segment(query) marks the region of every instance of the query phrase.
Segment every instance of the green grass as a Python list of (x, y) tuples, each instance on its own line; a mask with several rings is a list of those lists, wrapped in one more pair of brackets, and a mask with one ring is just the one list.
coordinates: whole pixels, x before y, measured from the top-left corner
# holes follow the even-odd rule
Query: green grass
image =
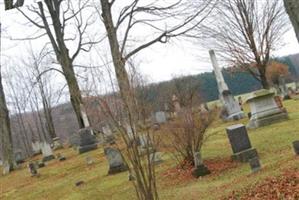
[[(100, 148), (96, 150), (82, 155), (78, 155), (71, 149), (65, 149), (54, 153), (60, 152), (68, 158), (65, 162), (50, 161), (45, 168), (39, 169), (41, 177), (30, 177), (28, 170), (24, 165), (23, 168), (13, 172), (9, 175), (0, 177), (0, 199), (15, 200), (67, 200), (118, 199), (135, 199), (135, 193), (132, 185), (128, 180), (128, 176), (127, 172), (111, 176), (107, 176), (108, 164), (103, 153), (103, 149)], [(229, 169), (217, 175), (211, 175), (198, 179), (191, 180), (174, 186), (168, 186), (164, 184), (167, 181), (161, 177), (158, 179), (160, 199), (180, 200), (203, 199), (218, 199), (229, 194), (231, 191), (236, 190), (241, 192), (270, 176), (280, 176), (286, 169), (299, 169), (299, 158), (294, 156), (292, 148), (292, 141), (299, 139), (299, 101), (290, 100), (284, 102), (290, 116), (290, 120), (253, 130), (249, 130), (249, 136), (253, 147), (255, 147), (259, 153), (263, 169), (259, 172), (252, 175), (248, 164), (240, 164), (235, 168)], [(238, 122), (232, 122), (224, 123), (220, 121), (215, 122), (209, 132), (212, 135), (204, 145), (202, 154), (204, 159), (219, 159), (219, 163), (223, 159), (230, 157), (231, 153), (231, 149), (225, 132), (225, 128), (234, 123), (245, 123), (249, 120), (245, 119)], [(171, 156), (164, 155), (165, 162), (157, 166), (157, 174), (161, 174), (166, 170), (175, 165), (175, 161), (171, 159)], [(95, 159), (95, 164), (91, 166), (85, 165), (85, 159), (88, 155)], [(82, 186), (76, 188), (74, 183), (81, 180), (85, 182)], [(245, 106), (247, 112), (249, 108)]]

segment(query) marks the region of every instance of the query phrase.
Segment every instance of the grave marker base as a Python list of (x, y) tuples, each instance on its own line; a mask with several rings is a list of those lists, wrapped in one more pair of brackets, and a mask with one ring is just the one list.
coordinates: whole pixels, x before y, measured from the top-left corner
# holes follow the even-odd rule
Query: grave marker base
[(243, 162), (247, 162), (251, 159), (259, 156), (258, 155), (258, 154), (255, 148), (250, 148), (252, 149), (249, 149), (236, 153), (231, 156), (232, 159), (238, 161)]

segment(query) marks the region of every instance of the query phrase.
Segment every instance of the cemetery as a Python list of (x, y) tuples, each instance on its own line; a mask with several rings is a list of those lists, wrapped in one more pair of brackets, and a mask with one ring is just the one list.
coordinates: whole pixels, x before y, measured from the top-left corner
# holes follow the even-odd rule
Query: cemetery
[[(202, 199), (224, 199), (229, 197), (233, 191), (241, 196), (245, 196), (244, 191), (255, 191), (260, 185), (267, 184), (268, 179), (278, 180), (282, 177), (286, 179), (288, 186), (284, 189), (285, 185), (276, 187), (282, 187), (281, 192), (288, 194), (288, 190), (293, 189), (294, 195), (298, 193), (298, 180), (299, 160), (295, 153), (295, 145), (298, 153), (298, 139), (299, 135), (298, 131), (299, 127), (299, 106), (298, 101), (288, 100), (283, 102), (288, 111), (289, 117), (289, 121), (284, 121), (256, 129), (251, 129), (247, 130), (248, 136), (250, 140), (250, 147), (256, 149), (258, 153), (261, 167), (256, 173), (252, 174), (250, 163), (246, 162), (231, 161), (231, 157), (234, 152), (231, 146), (229, 138), (226, 132), (226, 128), (236, 123), (231, 121), (223, 123), (222, 120), (217, 120), (207, 133), (213, 135), (204, 145), (202, 151), (202, 161), (211, 173), (199, 179), (192, 176), (192, 171), (182, 172), (175, 170), (176, 163), (170, 154), (165, 151), (161, 155), (164, 161), (157, 165), (157, 174), (158, 182), (162, 199), (195, 199), (199, 197)], [(63, 162), (52, 160), (47, 162), (45, 167), (36, 169), (39, 176), (32, 178), (26, 165), (28, 161), (22, 165), (21, 169), (10, 174), (12, 175), (0, 177), (0, 182), (2, 186), (1, 199), (98, 199), (99, 196), (105, 199), (135, 199), (133, 189), (129, 183), (127, 170), (113, 175), (108, 175), (110, 161), (105, 156), (104, 149), (100, 148), (83, 154), (79, 154), (71, 148), (66, 148), (53, 151), (55, 155), (61, 153), (68, 159)], [(248, 119), (245, 118), (237, 122), (245, 125), (248, 123)], [(79, 181), (84, 181), (84, 184), (76, 188), (75, 183)], [(43, 159), (40, 154), (32, 159), (39, 160)], [(162, 126), (158, 134), (164, 134)], [(87, 160), (93, 160), (93, 164), (87, 164)], [(246, 113), (249, 109), (249, 104), (245, 108)], [(246, 127), (240, 126), (241, 130)], [(221, 190), (221, 193), (215, 191)]]
[(0, 200), (114, 200), (182, 200), (299, 200), (299, 15), (299, 1), (291, 0), (221, 0), (177, 1), (150, 0), (146, 1), (132, 0), (125, 1), (113, 0), (43, 0), (32, 2), (25, 0), (4, 0), (0, 7)]

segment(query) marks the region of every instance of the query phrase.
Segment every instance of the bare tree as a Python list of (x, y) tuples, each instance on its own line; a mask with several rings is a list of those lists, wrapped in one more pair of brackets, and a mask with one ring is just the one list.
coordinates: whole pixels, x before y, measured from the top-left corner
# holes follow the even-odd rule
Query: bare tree
[(10, 120), (9, 113), (6, 102), (5, 95), (3, 87), (2, 78), (1, 54), (1, 35), (2, 31), (1, 22), (0, 23), (0, 134), (2, 154), (3, 164), (3, 174), (6, 174), (13, 170), (16, 164), (14, 158), (12, 136), (10, 124)]
[(26, 67), (27, 65), (27, 67), (31, 73), (31, 76), (34, 81), (32, 83), (32, 87), (37, 87), (40, 95), (43, 108), (43, 112), (46, 123), (46, 127), (49, 134), (51, 138), (53, 138), (57, 137), (55, 130), (55, 129), (52, 116), (52, 106), (51, 104), (53, 100), (52, 93), (51, 81), (51, 77), (49, 73), (41, 75), (41, 73), (48, 69), (44, 66), (49, 64), (49, 58), (50, 52), (46, 49), (42, 49), (39, 53), (35, 53), (31, 47), (29, 51), (28, 51), (30, 55), (29, 56), (26, 60), (30, 60), (28, 62), (24, 60), (23, 62)]
[[(82, 50), (83, 51), (89, 51), (96, 42), (91, 40), (87, 33), (88, 28), (94, 21), (93, 13), (89, 12), (88, 16), (83, 16), (83, 11), (89, 7), (88, 0), (78, 0), (75, 4), (70, 0), (65, 1), (61, 0), (45, 0), (37, 3), (39, 7), (33, 6), (28, 7), (29, 11), (37, 16), (33, 17), (20, 9), (18, 10), (34, 25), (45, 32), (41, 33), (30, 39), (35, 39), (47, 35), (53, 48), (57, 61), (62, 66), (62, 72), (65, 77), (70, 93), (70, 99), (76, 115), (78, 123), (80, 128), (86, 127), (89, 123), (84, 122), (83, 116), (84, 108), (81, 94), (74, 68), (74, 62)], [(67, 43), (71, 40), (76, 47), (72, 55), (70, 52)], [(71, 29), (67, 29), (70, 25)], [(66, 31), (71, 31), (71, 34)]]
[(250, 72), (252, 76), (258, 80), (264, 88), (270, 88), (266, 78), (266, 69), (270, 60), (272, 53), (280, 47), (281, 43), (281, 38), (288, 29), (288, 27), (282, 3), (280, 0), (258, 1), (260, 0), (225, 0), (218, 2), (217, 11), (216, 15), (212, 18), (206, 26), (206, 31), (202, 35), (202, 27), (196, 36), (203, 37), (206, 42), (204, 44), (209, 47), (217, 50), (224, 60), (229, 62), (232, 66), (240, 67)]
[[(139, 107), (135, 92), (134, 85), (131, 84), (129, 75), (125, 67), (130, 59), (139, 52), (157, 43), (165, 43), (171, 38), (186, 34), (193, 28), (202, 22), (210, 12), (211, 8), (210, 6), (212, 1), (201, 1), (201, 6), (197, 7), (187, 1), (181, 1), (166, 3), (163, 1), (158, 1), (142, 2), (138, 0), (132, 0), (128, 3), (112, 0), (100, 0), (101, 7), (98, 11), (103, 19), (109, 42), (112, 58), (120, 92), (124, 107), (127, 116), (127, 120), (133, 134), (133, 141), (138, 141), (138, 132), (136, 129), (143, 121), (138, 109)], [(149, 200), (158, 199), (157, 188), (155, 182), (154, 169), (150, 167), (148, 169), (138, 162), (139, 156), (137, 147), (130, 148), (130, 138), (124, 131), (123, 138), (127, 147), (129, 165), (137, 178), (136, 184), (134, 184), (137, 194), (138, 199), (145, 199)], [(145, 37), (138, 40), (135, 36), (137, 27), (144, 29), (149, 29), (152, 37)], [(168, 27), (163, 25), (168, 22), (173, 25)], [(118, 3), (120, 3), (120, 8), (116, 9)], [(150, 157), (150, 153), (148, 150), (147, 157)], [(143, 176), (147, 174), (150, 176)]]

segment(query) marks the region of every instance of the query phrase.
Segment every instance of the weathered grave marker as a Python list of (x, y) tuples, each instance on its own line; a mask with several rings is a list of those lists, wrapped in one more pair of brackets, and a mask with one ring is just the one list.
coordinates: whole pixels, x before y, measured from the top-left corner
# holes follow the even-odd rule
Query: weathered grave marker
[(42, 161), (45, 162), (49, 161), (53, 159), (55, 159), (55, 155), (54, 157), (52, 150), (50, 146), (51, 145), (46, 142), (43, 142), (41, 146), (41, 150), (43, 155), (43, 157)]
[(261, 165), (258, 157), (255, 157), (249, 160), (249, 164), (253, 173), (254, 173), (260, 170), (261, 169)]
[(293, 148), (296, 155), (299, 155), (299, 140), (295, 141), (291, 144), (293, 144)]
[(155, 114), (155, 119), (156, 123), (161, 124), (165, 123), (167, 120), (167, 118), (165, 112), (161, 111), (157, 112)]
[(15, 160), (17, 164), (20, 164), (24, 162), (25, 160), (24, 156), (23, 155), (21, 150), (16, 150), (15, 155)]
[(84, 129), (80, 129), (77, 133), (75, 133), (71, 136), (70, 141), (71, 144), (78, 152), (80, 154), (93, 150), (97, 149), (97, 142), (96, 137), (93, 133), (91, 129), (92, 128), (82, 128)]
[(257, 153), (256, 149), (252, 148), (247, 132), (246, 127), (242, 124), (238, 124), (227, 127), (226, 130), (232, 149), (233, 153), (232, 158), (233, 160), (237, 160), (243, 162), (247, 162), (251, 159), (258, 156)]
[(288, 115), (285, 109), (281, 108), (276, 102), (274, 98), (275, 93), (264, 89), (251, 93), (251, 97), (247, 99), (247, 103), (249, 103), (251, 112), (251, 115), (250, 120), (247, 126), (249, 128), (257, 128), (263, 126), (264, 126), (288, 119)]
[(35, 176), (39, 175), (38, 174), (37, 170), (34, 164), (35, 163), (30, 162), (28, 165), (29, 171), (30, 172), (32, 177)]
[(114, 174), (128, 170), (128, 168), (126, 164), (125, 164), (121, 155), (119, 151), (119, 150), (116, 149), (111, 147), (106, 147), (104, 150), (105, 155), (108, 160), (109, 164), (109, 169), (108, 174)]
[(54, 139), (53, 137), (53, 149), (56, 150), (64, 148), (63, 147), (62, 143), (60, 142), (60, 138), (59, 137), (55, 137)]
[(224, 113), (226, 113), (221, 117), (225, 120), (236, 120), (241, 119), (245, 117), (244, 113), (241, 109), (239, 104), (238, 103), (234, 98), (234, 97), (231, 93), (223, 77), (223, 75), (217, 61), (216, 56), (214, 50), (210, 50), (209, 52), (213, 67), (217, 83), (219, 95), (219, 98), (222, 104), (225, 111)]
[(32, 143), (32, 147), (33, 153), (34, 155), (38, 155), (41, 154), (41, 143), (39, 141), (35, 141), (33, 142)]
[(199, 178), (198, 177), (207, 175), (211, 173), (210, 171), (203, 163), (200, 152), (195, 152), (194, 155), (194, 164), (195, 168), (192, 170), (192, 174), (195, 178)]
[(151, 153), (150, 156), (151, 162), (157, 165), (158, 164), (162, 163), (163, 161), (162, 157), (160, 152), (153, 152), (155, 153)]

